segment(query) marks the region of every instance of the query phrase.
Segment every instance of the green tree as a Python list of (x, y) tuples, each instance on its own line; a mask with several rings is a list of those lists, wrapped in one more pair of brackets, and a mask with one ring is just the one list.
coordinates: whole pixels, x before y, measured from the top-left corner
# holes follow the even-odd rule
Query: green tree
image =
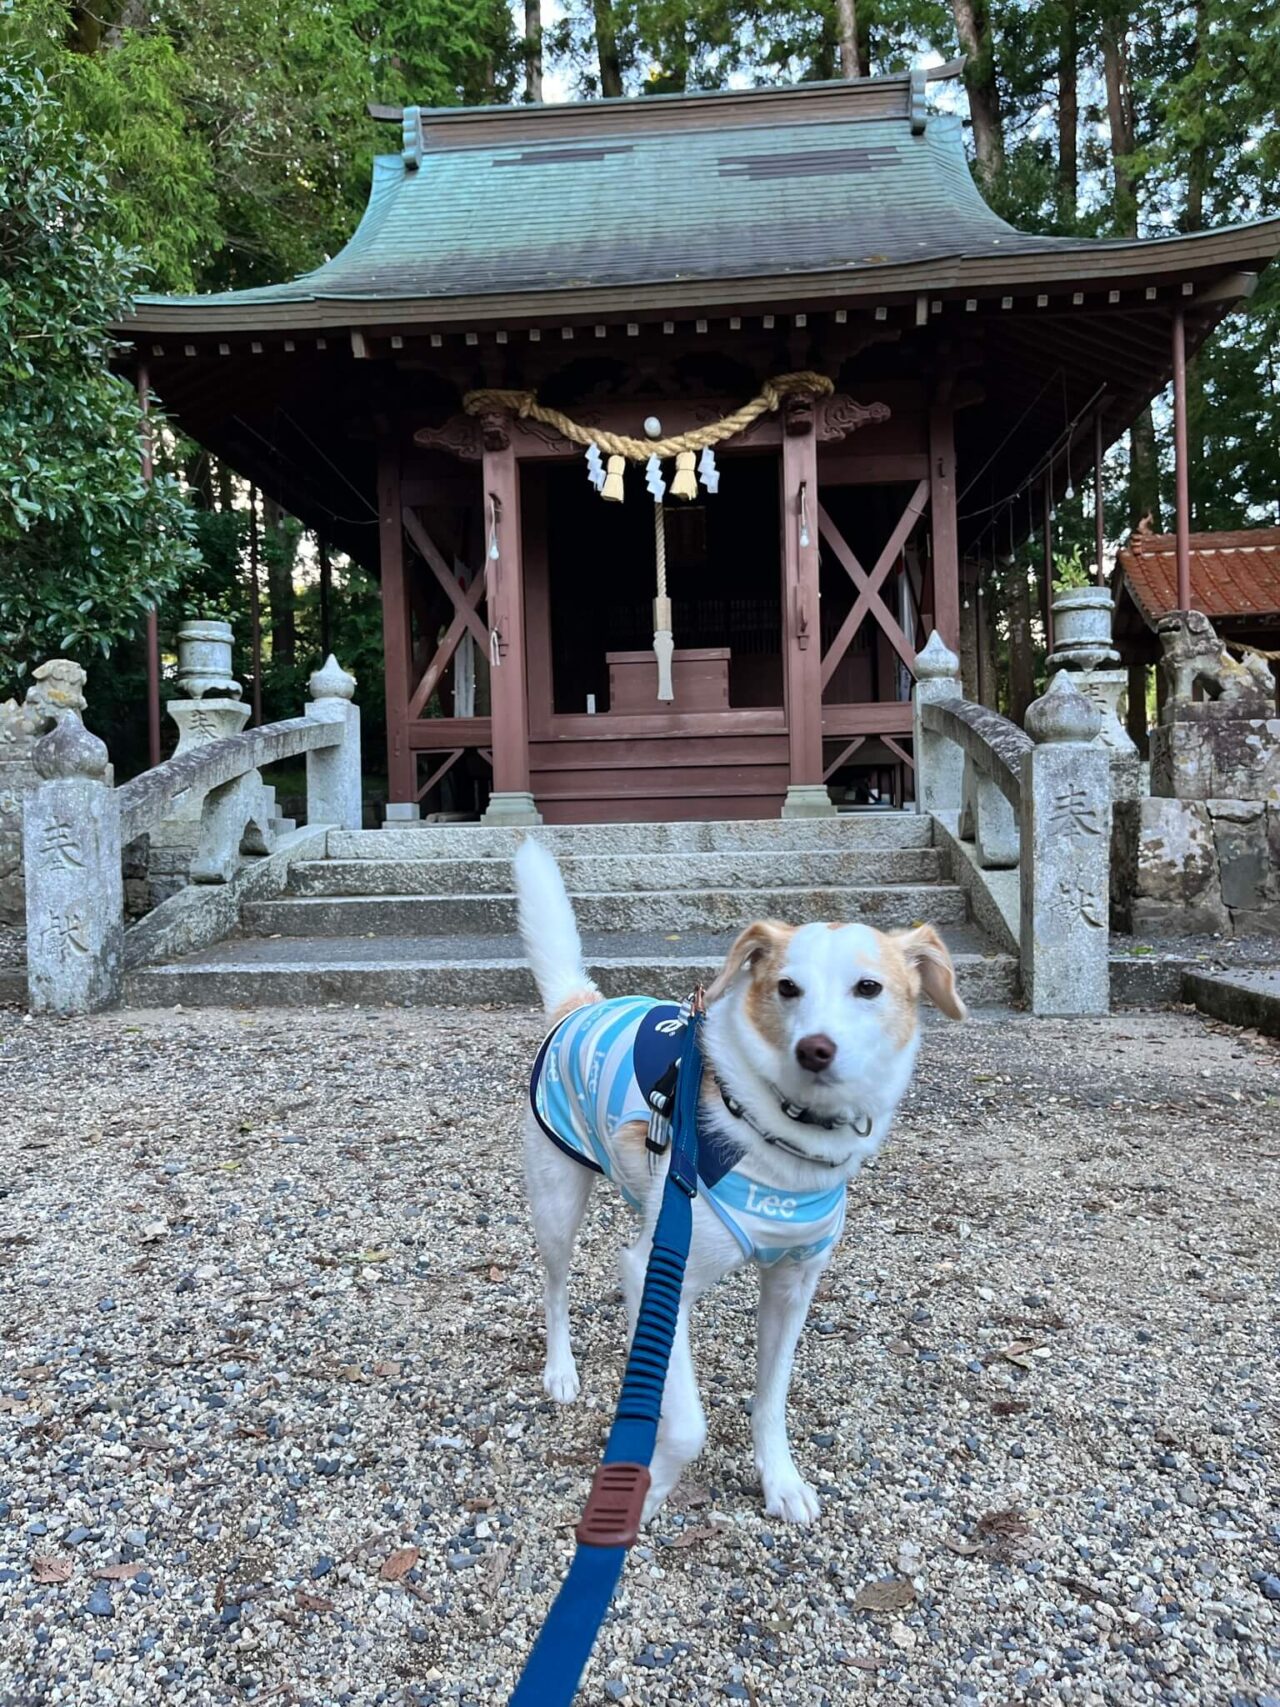
[(103, 654), (136, 631), (149, 607), (168, 594), (195, 563), (188, 510), (177, 487), (163, 475), (144, 485), (139, 454), (141, 414), (131, 387), (108, 371), (111, 341), (104, 328), (125, 314), (138, 277), (134, 258), (107, 232), (106, 185), (50, 87), (36, 67), (16, 59), (0, 70), (0, 687), (15, 687), (32, 666), (53, 652)]

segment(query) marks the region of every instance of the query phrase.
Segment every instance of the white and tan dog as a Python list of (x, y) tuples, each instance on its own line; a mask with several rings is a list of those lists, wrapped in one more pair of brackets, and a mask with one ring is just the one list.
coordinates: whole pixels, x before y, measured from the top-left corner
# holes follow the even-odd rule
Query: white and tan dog
[[(930, 925), (886, 934), (859, 923), (789, 925), (759, 921), (742, 930), (710, 990), (702, 1041), (706, 1064), (700, 1104), (699, 1194), (694, 1203), (692, 1240), (644, 1516), (651, 1517), (703, 1446), (706, 1429), (689, 1344), (689, 1309), (716, 1280), (754, 1259), (761, 1266), (753, 1435), (767, 1513), (803, 1524), (818, 1516), (820, 1500), (795, 1465), (787, 1436), (785, 1410), (795, 1350), (815, 1287), (832, 1254), (843, 1222), (845, 1185), (882, 1144), (912, 1074), (918, 1046), (918, 1002), (922, 993), (952, 1019), (965, 1017), (947, 950)], [(639, 997), (605, 1002), (584, 969), (580, 938), (560, 872), (544, 846), (526, 838), (514, 861), (521, 936), (553, 1029), (539, 1056), (525, 1135), (525, 1163), (534, 1226), (546, 1273), (546, 1392), (570, 1402), (580, 1390), (569, 1334), (567, 1283), (576, 1233), (596, 1176), (606, 1173), (619, 1187), (643, 1220), (640, 1236), (620, 1254), (622, 1286), (633, 1331), (666, 1169), (647, 1148), (646, 1087), (638, 1087), (630, 1040), (638, 1026), (673, 1031), (672, 1009)]]

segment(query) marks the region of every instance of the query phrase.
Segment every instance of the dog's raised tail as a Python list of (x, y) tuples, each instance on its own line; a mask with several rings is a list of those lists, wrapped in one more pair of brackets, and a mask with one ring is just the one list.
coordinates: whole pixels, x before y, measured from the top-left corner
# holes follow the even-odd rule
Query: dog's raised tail
[(600, 993), (585, 969), (581, 940), (563, 877), (550, 851), (533, 837), (525, 837), (514, 858), (515, 887), (518, 904), (518, 929), (546, 1011), (553, 1015), (598, 999)]

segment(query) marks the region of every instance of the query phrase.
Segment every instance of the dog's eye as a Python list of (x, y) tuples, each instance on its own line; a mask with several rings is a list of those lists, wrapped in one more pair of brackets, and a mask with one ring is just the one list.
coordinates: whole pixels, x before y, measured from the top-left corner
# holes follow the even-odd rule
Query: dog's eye
[(784, 999), (797, 999), (801, 994), (800, 988), (792, 979), (784, 977), (778, 981), (777, 989), (779, 996)]
[(871, 978), (862, 978), (855, 984), (853, 993), (858, 997), (871, 1000), (880, 994), (883, 987), (881, 983)]

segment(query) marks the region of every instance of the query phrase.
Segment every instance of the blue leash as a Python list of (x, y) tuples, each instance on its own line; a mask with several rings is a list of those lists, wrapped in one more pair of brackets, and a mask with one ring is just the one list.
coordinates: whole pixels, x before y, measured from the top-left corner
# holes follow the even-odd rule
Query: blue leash
[(677, 1082), (669, 1168), (652, 1243), (634, 1336), (611, 1431), (582, 1517), (575, 1532), (578, 1545), (570, 1569), (550, 1609), (508, 1707), (570, 1707), (621, 1574), (627, 1551), (637, 1537), (656, 1439), (663, 1391), (673, 1342), (692, 1229), (692, 1202), (697, 1190), (697, 1108), (702, 1075), (699, 1036), (702, 1015), (695, 1000)]

